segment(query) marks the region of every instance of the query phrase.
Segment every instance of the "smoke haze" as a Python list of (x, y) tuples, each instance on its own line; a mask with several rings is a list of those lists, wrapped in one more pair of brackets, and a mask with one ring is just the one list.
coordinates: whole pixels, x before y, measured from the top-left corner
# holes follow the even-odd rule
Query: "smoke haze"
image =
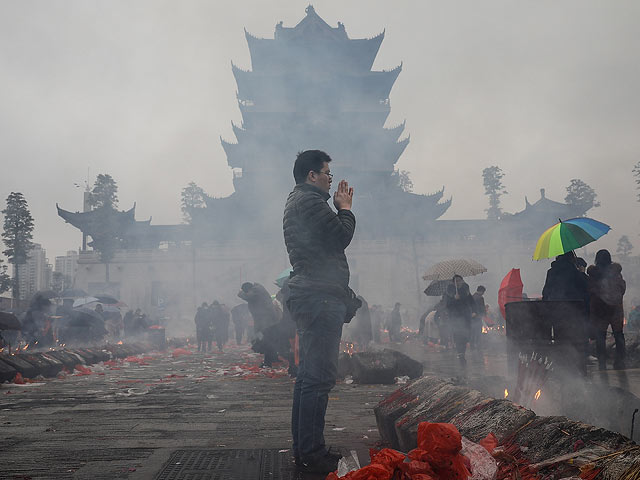
[[(511, 212), (523, 209), (525, 194), (533, 203), (544, 186), (548, 197), (561, 202), (570, 179), (579, 177), (595, 189), (603, 206), (589, 213), (615, 229), (597, 245), (613, 248), (623, 233), (638, 243), (636, 190), (630, 170), (639, 159), (640, 100), (636, 91), (640, 81), (637, 53), (640, 49), (640, 3), (629, 1), (486, 1), (425, 2), (345, 1), (314, 1), (316, 12), (332, 26), (343, 21), (350, 38), (367, 38), (387, 30), (373, 70), (390, 69), (403, 62), (403, 70), (391, 93), (391, 113), (386, 126), (407, 120), (406, 131), (412, 138), (397, 167), (410, 171), (416, 193), (429, 193), (446, 186), (445, 196), (453, 195), (453, 204), (442, 219), (483, 218), (487, 204), (480, 171), (489, 165), (498, 165), (505, 171), (503, 209)], [(276, 22), (292, 27), (303, 18), (307, 2), (284, 0), (277, 2), (243, 1), (205, 2), (71, 0), (64, 2), (26, 1), (0, 3), (0, 104), (0, 152), (3, 168), (0, 185), (3, 202), (10, 191), (24, 192), (36, 223), (34, 239), (46, 248), (50, 259), (80, 245), (80, 232), (56, 216), (55, 202), (69, 210), (81, 210), (81, 190), (89, 169), (91, 184), (97, 173), (110, 173), (118, 183), (121, 209), (137, 203), (137, 219), (153, 218), (153, 224), (180, 223), (180, 190), (192, 179), (214, 197), (232, 193), (232, 175), (218, 137), (234, 140), (230, 121), (241, 123), (230, 62), (248, 70), (251, 65), (243, 29), (259, 37), (272, 38)]]

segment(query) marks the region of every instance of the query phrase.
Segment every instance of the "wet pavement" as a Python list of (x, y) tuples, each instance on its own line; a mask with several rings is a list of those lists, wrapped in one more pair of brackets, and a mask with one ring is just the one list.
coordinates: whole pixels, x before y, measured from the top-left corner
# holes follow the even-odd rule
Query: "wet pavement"
[[(25, 385), (4, 384), (0, 386), (0, 451), (2, 455), (0, 478), (146, 479), (155, 477), (174, 451), (181, 449), (290, 449), (289, 421), (293, 383), (284, 370), (258, 369), (260, 358), (245, 346), (233, 346), (225, 353), (202, 354), (179, 350), (149, 354), (125, 361), (91, 366), (88, 374), (67, 374), (62, 378), (48, 379)], [(379, 440), (372, 408), (386, 395), (397, 388), (393, 385), (362, 385), (339, 383), (331, 394), (327, 416), (326, 437), (329, 444), (358, 450), (361, 458), (368, 459), (367, 450)]]
[[(293, 383), (284, 369), (259, 369), (260, 357), (244, 346), (230, 346), (225, 353), (200, 354), (190, 350), (174, 349), (91, 366), (86, 374), (75, 373), (24, 385), (0, 385), (0, 450), (2, 454), (1, 478), (147, 479), (156, 477), (174, 452), (186, 449), (269, 449), (288, 450), (290, 446), (289, 421)], [(358, 451), (362, 464), (368, 461), (367, 449), (380, 441), (372, 409), (381, 399), (396, 389), (396, 385), (359, 385), (340, 382), (332, 392), (327, 418), (326, 436), (329, 444)], [(468, 352), (466, 366), (461, 366), (453, 352), (412, 341), (382, 346), (399, 350), (424, 363), (424, 373), (476, 382), (473, 388), (490, 389), (499, 397), (508, 371), (504, 343), (498, 340), (486, 346), (482, 352)], [(599, 372), (591, 365), (587, 383), (619, 387), (640, 396), (640, 369)], [(538, 407), (532, 406), (539, 414), (558, 414), (556, 402), (546, 392)]]

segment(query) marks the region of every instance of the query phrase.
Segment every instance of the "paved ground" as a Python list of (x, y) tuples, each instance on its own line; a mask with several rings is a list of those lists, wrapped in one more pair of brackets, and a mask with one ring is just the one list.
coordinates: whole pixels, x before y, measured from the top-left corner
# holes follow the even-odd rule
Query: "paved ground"
[[(271, 373), (273, 378), (247, 368), (258, 363), (258, 357), (242, 347), (236, 347), (223, 354), (188, 354), (173, 358), (170, 353), (149, 355), (142, 363), (126, 362), (113, 366), (93, 366), (89, 375), (67, 375), (63, 378), (45, 380), (40, 384), (18, 386), (5, 384), (0, 387), (0, 478), (147, 479), (155, 476), (174, 450), (184, 448), (272, 448), (286, 449), (290, 448), (289, 419), (293, 383), (284, 370)], [(394, 390), (395, 386), (369, 386), (340, 383), (332, 392), (327, 421), (326, 436), (330, 444), (356, 448), (364, 458), (368, 448), (379, 440), (372, 408), (387, 393)]]
[[(225, 354), (206, 354), (190, 353), (173, 357), (174, 350), (116, 364), (91, 367), (91, 373), (86, 375), (69, 375), (26, 386), (0, 385), (0, 478), (153, 479), (175, 450), (186, 448), (286, 449), (290, 448), (289, 417), (293, 383), (284, 370), (262, 371), (256, 368), (260, 358), (245, 347), (230, 347)], [(331, 394), (326, 433), (329, 444), (356, 449), (362, 461), (368, 460), (367, 449), (379, 440), (372, 408), (397, 386), (362, 385), (339, 383)], [(482, 353), (469, 353), (467, 367), (461, 368), (454, 355), (416, 342), (390, 345), (423, 362), (426, 372), (448, 377), (499, 378), (506, 376), (506, 356), (500, 343), (491, 345)], [(589, 382), (622, 387), (640, 396), (640, 370), (590, 372)]]

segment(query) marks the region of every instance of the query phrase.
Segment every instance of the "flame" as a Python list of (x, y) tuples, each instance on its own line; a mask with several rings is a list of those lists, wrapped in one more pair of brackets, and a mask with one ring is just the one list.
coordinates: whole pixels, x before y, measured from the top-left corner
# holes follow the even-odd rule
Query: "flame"
[(26, 350), (28, 348), (30, 344), (26, 344), (23, 348), (23, 350)]
[(541, 390), (539, 389), (536, 393), (534, 397), (536, 401), (537, 400), (539, 399), (541, 394)]
[(121, 340), (117, 342), (118, 345), (122, 345), (123, 343), (123, 341)]
[(355, 351), (355, 347), (354, 343), (350, 343), (349, 342), (345, 343), (345, 347), (343, 351), (350, 356), (352, 356)]
[(482, 328), (482, 333), (485, 334), (489, 332), (487, 331), (489, 331), (487, 327), (483, 325)]
[(509, 389), (505, 388), (504, 393), (504, 398), (507, 398), (509, 394), (508, 390)]

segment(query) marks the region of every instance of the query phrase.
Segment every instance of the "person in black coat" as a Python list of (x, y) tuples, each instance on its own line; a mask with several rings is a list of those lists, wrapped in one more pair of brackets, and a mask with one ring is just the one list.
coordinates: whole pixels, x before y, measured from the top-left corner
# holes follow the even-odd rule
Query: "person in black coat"
[(612, 262), (610, 253), (606, 250), (601, 250), (596, 253), (595, 265), (590, 266), (587, 271), (589, 276), (590, 308), (590, 320), (595, 332), (597, 353), (600, 370), (606, 369), (606, 333), (610, 324), (615, 341), (616, 356), (614, 362), (614, 369), (625, 369), (626, 348), (623, 330), (624, 326), (624, 319), (623, 298), (626, 291), (626, 283), (622, 276), (622, 268), (620, 264)]
[(462, 364), (466, 363), (465, 355), (467, 342), (469, 341), (472, 318), (476, 316), (476, 304), (472, 296), (468, 285), (460, 275), (454, 275), (452, 283), (447, 288), (445, 299), (446, 308), (453, 335), (453, 339), (458, 357)]
[(559, 256), (551, 263), (551, 267), (548, 271), (542, 293), (543, 300), (579, 300), (584, 302), (586, 311), (588, 299), (587, 280), (584, 274), (578, 270), (576, 263), (576, 258), (574, 252), (569, 252)]

